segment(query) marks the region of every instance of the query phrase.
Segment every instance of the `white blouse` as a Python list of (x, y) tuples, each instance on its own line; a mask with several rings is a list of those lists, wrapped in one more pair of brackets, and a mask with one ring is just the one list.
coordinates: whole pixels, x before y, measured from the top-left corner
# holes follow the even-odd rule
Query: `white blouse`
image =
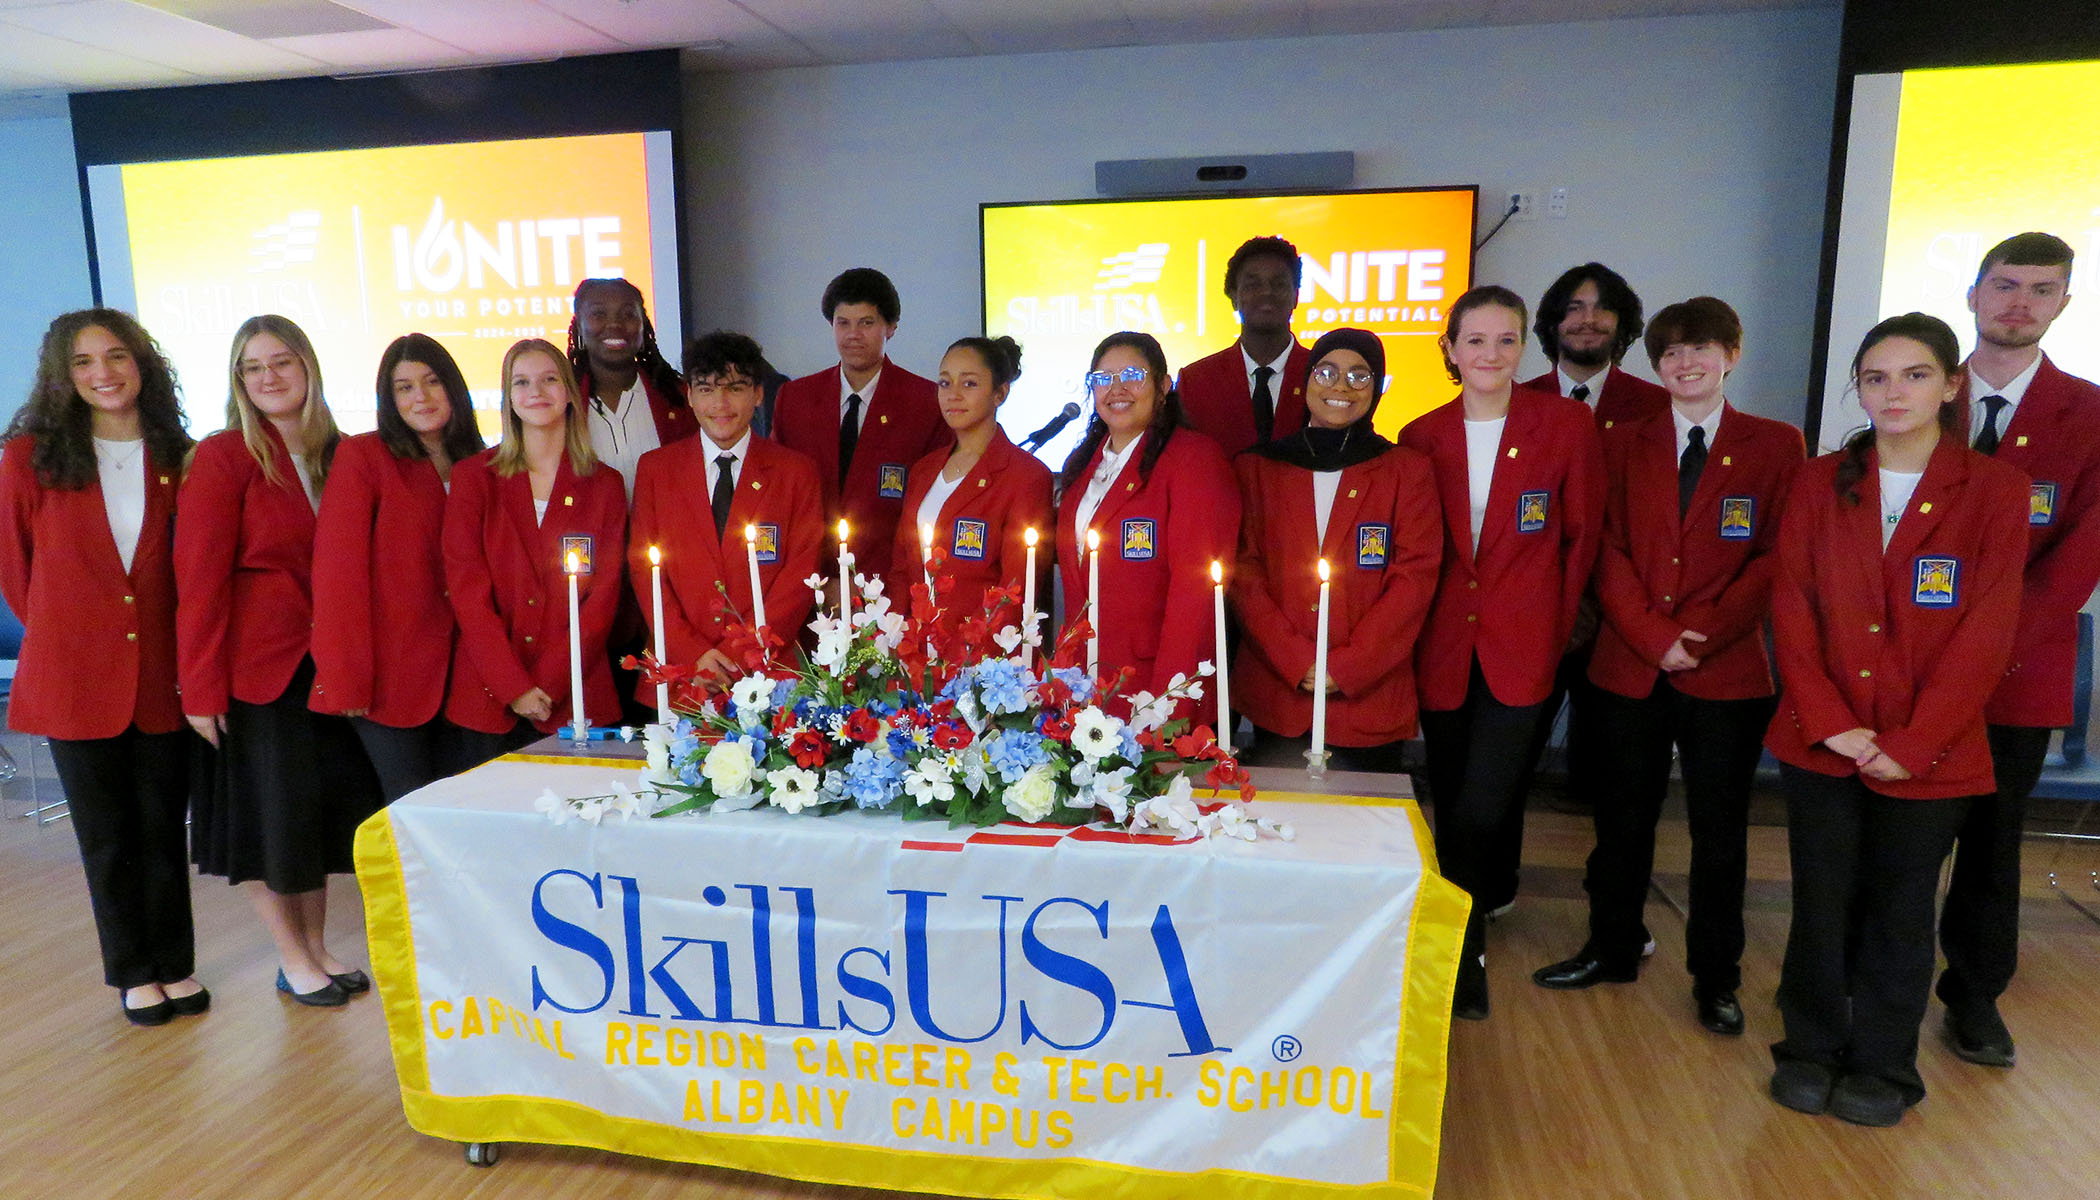
[(94, 438), (100, 484), (110, 528), (126, 574), (130, 572), (143, 527), (146, 504), (146, 444), (144, 440), (119, 441)]

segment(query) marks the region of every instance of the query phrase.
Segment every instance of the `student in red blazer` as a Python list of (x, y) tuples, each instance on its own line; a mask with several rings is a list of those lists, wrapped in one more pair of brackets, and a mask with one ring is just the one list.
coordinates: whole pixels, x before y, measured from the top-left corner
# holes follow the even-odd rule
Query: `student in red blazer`
[[(1176, 673), (1194, 678), (1199, 663), (1214, 657), (1214, 617), (1209, 565), (1234, 554), (1240, 521), (1240, 498), (1228, 463), (1211, 439), (1181, 426), (1179, 410), (1162, 348), (1149, 334), (1125, 331), (1109, 335), (1094, 351), (1087, 380), (1095, 414), (1061, 474), (1057, 550), (1068, 625), (1085, 617), (1089, 597), (1086, 531), (1100, 532), (1098, 648), (1098, 677), (1113, 679), (1125, 667), (1132, 672), (1123, 693), (1163, 694)], [(1182, 715), (1194, 715), (1195, 706), (1183, 706)]]
[(1512, 377), (1523, 347), (1524, 303), (1505, 287), (1475, 287), (1452, 305), (1441, 342), (1460, 397), (1414, 420), (1403, 430), (1400, 444), (1431, 459), (1441, 498), (1446, 544), (1437, 588), (1415, 658), (1440, 867), (1474, 898), (1454, 1001), (1454, 1013), (1474, 1020), (1488, 1015), (1482, 896), (1512, 877), (1517, 867), (1503, 833), (1529, 773), (1528, 750), (1574, 624), (1600, 536), (1604, 492), (1596, 433), (1586, 411), (1571, 400), (1514, 387)]
[(1957, 406), (1965, 436), (1979, 450), (2026, 472), (2030, 479), (2028, 545), (2022, 602), (2011, 667), (1985, 706), (1996, 779), (1995, 801), (1974, 805), (1960, 832), (1939, 927), (1947, 964), (1936, 989), (1947, 1005), (1945, 1038), (1959, 1057), (1984, 1066), (2012, 1067), (2015, 1047), (1996, 1004), (2017, 968), (2021, 849), (2027, 798), (2038, 783), (2052, 730), (2071, 724), (2079, 610), (2100, 582), (2100, 387), (2062, 372), (2038, 345), (2068, 301), (2073, 249), (2055, 235), (2029, 232), (2010, 237), (1986, 254), (1968, 298), (1977, 332)]
[[(1323, 335), (1308, 354), (1314, 364), (1298, 385), (1309, 399), (1310, 424), (1234, 460), (1244, 512), (1229, 594), (1244, 634), (1232, 668), (1232, 700), (1263, 736), (1259, 755), (1289, 765), (1310, 727), (1314, 685), (1328, 691), (1326, 740), (1344, 769), (1398, 772), (1400, 743), (1415, 734), (1418, 717), (1412, 655), (1438, 576), (1443, 537), (1435, 482), (1428, 460), (1377, 435), (1372, 422), (1385, 376), (1384, 345), (1369, 331), (1344, 328)], [(1328, 675), (1315, 682), (1318, 594), (1317, 561), (1331, 564)]]
[(457, 729), (440, 715), (457, 629), (446, 594), (440, 532), (453, 465), (485, 450), (462, 373), (444, 346), (424, 334), (408, 334), (387, 346), (377, 376), (378, 431), (346, 439), (338, 447), (317, 519), (313, 576), (315, 680), (310, 705), (315, 711), (349, 716), (390, 802), (462, 767)]
[[(726, 683), (741, 677), (744, 671), (719, 648), (729, 630), (717, 612), (723, 588), (735, 612), (748, 624), (754, 620), (750, 568), (751, 536), (755, 536), (767, 623), (792, 648), (813, 607), (813, 593), (804, 581), (818, 570), (824, 535), (821, 489), (815, 464), (801, 454), (752, 435), (751, 424), (759, 400), (763, 355), (757, 343), (743, 334), (719, 330), (696, 338), (686, 352), (687, 384), (703, 435), (647, 454), (640, 463), (629, 549), (629, 574), (652, 608), (650, 547), (662, 553), (664, 644), (667, 663), (699, 667)], [(654, 706), (654, 688), (645, 684), (644, 701)]]
[[(897, 607), (909, 606), (912, 585), (922, 582), (922, 531), (931, 531), (944, 556), (938, 575), (954, 582), (944, 596), (940, 619), (951, 626), (969, 614), (987, 612), (983, 593), (994, 587), (1022, 588), (1026, 571), (1028, 530), (1038, 533), (1036, 609), (1038, 620), (1050, 605), (1046, 582), (1053, 552), (1049, 539), (1054, 530), (1051, 474), (1040, 460), (1014, 446), (999, 425), (996, 413), (1020, 372), (1020, 346), (1011, 338), (966, 337), (953, 343), (942, 358), (937, 392), (943, 419), (954, 434), (955, 444), (922, 457), (911, 469), (903, 511), (894, 536), (887, 590)], [(1019, 598), (1001, 617), (1002, 626), (1020, 626)]]
[(0, 463), (0, 590), (25, 627), (8, 705), (10, 727), (48, 738), (79, 844), (107, 983), (119, 991), (120, 1008), (131, 1023), (151, 1026), (208, 1008), (209, 994), (194, 978), (194, 937), (185, 853), (188, 744), (176, 691), (175, 600), (172, 537), (176, 480), (188, 448), (172, 371), (153, 339), (128, 314), (92, 308), (58, 317), (46, 331), (29, 400), (10, 422)]
[(580, 564), (580, 609), (585, 715), (616, 719), (621, 712), (604, 648), (619, 604), (626, 523), (625, 489), (617, 472), (595, 461), (578, 407), (576, 384), (566, 357), (542, 339), (514, 343), (504, 358), (503, 435), (498, 447), (458, 464), (441, 534), (446, 583), (460, 631), (446, 703), (446, 717), (462, 729), (470, 760), (484, 761), (564, 728), (573, 721), (566, 560), (573, 552)]
[(1241, 335), (1231, 346), (1184, 366), (1176, 386), (1188, 424), (1212, 438), (1229, 457), (1298, 431), (1306, 422), (1305, 375), (1312, 365), (1305, 349), (1298, 344), (1290, 328), (1302, 280), (1302, 261), (1293, 243), (1276, 236), (1250, 238), (1235, 251), (1226, 265), (1224, 289), (1240, 319)]
[(304, 332), (287, 318), (268, 314), (245, 321), (233, 339), (226, 429), (198, 445), (180, 494), (175, 550), (178, 584), (177, 639), (183, 712), (193, 729), (216, 749), (209, 776), (193, 800), (192, 854), (200, 870), (242, 885), (276, 945), (281, 965), (276, 987), (305, 1005), (339, 1006), (371, 985), (365, 974), (331, 955), (324, 942), (327, 875), (351, 872), (354, 828), (381, 803), (377, 780), (347, 719), (315, 713), (307, 706), (313, 685), (311, 575), (316, 508), (340, 436), (323, 396), (319, 365)]
[(1853, 362), (1856, 385), (1873, 427), (1803, 469), (1787, 503), (1779, 540), (1772, 618), (1783, 696), (1765, 743), (1780, 761), (1788, 807), (1793, 913), (1778, 995), (1786, 1037), (1775, 1046), (1771, 1094), (1781, 1105), (1869, 1125), (1894, 1125), (1924, 1094), (1915, 1059), (1934, 966), (1933, 917), (1938, 874), (1968, 807), (1988, 800), (1994, 777), (1983, 712), (1989, 688), (2009, 663), (2020, 602), (2029, 484), (2017, 470), (1967, 449), (1956, 432), (1959, 348), (1951, 330), (1935, 317), (1914, 313), (1885, 320), (1869, 332)]
[(827, 525), (846, 518), (857, 572), (877, 579), (889, 573), (893, 534), (903, 512), (910, 464), (949, 443), (950, 435), (940, 416), (934, 383), (893, 364), (883, 352), (901, 317), (901, 303), (893, 283), (879, 271), (862, 267), (843, 272), (828, 284), (820, 307), (831, 328), (841, 360), (836, 366), (784, 383), (775, 402), (773, 439), (815, 461), (823, 484)]
[(1590, 938), (1574, 956), (1533, 973), (1541, 986), (1564, 989), (1635, 980), (1648, 935), (1641, 915), (1652, 869), (1656, 825), (1668, 788), (1673, 749), (1682, 759), (1692, 844), (1687, 960), (1699, 1022), (1714, 1033), (1740, 1034), (1744, 1025), (1739, 1001), (1747, 822), (1752, 780), (1776, 701), (1763, 637), (1781, 502), (1804, 453), (1797, 428), (1740, 412), (1725, 401), (1723, 382), (1741, 358), (1742, 327), (1732, 307), (1711, 296), (1664, 307), (1646, 329), (1647, 354), (1672, 392), (1672, 410), (1614, 427), (1602, 435), (1607, 501), (1603, 545), (1591, 585), (1604, 614), (1588, 667), (1597, 736), (1609, 747), (1594, 814), (1597, 841), (1588, 863)]

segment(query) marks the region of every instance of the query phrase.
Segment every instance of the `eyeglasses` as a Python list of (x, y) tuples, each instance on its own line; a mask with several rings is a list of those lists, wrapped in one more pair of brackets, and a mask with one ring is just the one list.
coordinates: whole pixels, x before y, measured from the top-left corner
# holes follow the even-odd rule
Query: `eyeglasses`
[(253, 359), (242, 361), (239, 368), (240, 375), (247, 380), (260, 380), (269, 374), (275, 374), (281, 377), (288, 377), (296, 366), (300, 366), (300, 360), (294, 355), (278, 355), (266, 361)]
[(1330, 363), (1323, 363), (1312, 370), (1310, 378), (1321, 385), (1332, 387), (1346, 381), (1346, 386), (1352, 390), (1364, 390), (1372, 384), (1376, 377), (1369, 369), (1362, 367), (1352, 367), (1345, 373)]
[(1096, 392), (1104, 391), (1119, 380), (1126, 383), (1135, 384), (1141, 383), (1149, 377), (1148, 368), (1137, 366), (1128, 366), (1116, 372), (1100, 371), (1092, 371), (1084, 376), (1084, 381), (1089, 390)]

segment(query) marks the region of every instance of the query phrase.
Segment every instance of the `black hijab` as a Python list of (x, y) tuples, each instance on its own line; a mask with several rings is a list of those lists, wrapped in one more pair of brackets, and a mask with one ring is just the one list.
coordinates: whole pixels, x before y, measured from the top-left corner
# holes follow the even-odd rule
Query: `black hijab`
[[(1310, 351), (1306, 376), (1300, 380), (1308, 408), (1306, 425), (1300, 429), (1254, 449), (1253, 453), (1312, 471), (1336, 471), (1377, 458), (1394, 445), (1373, 430), (1373, 420), (1383, 387), (1385, 359), (1382, 341), (1368, 330), (1340, 327), (1320, 337)], [(1373, 374), (1371, 403), (1360, 418), (1343, 429), (1315, 427), (1311, 419), (1310, 373), (1335, 349), (1348, 349), (1360, 355)]]

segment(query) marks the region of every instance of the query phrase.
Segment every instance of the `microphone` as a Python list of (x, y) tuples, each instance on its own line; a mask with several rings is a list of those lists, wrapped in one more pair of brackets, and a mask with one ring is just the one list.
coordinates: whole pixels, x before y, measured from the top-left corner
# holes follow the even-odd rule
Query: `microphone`
[(1079, 416), (1082, 410), (1077, 402), (1067, 402), (1058, 414), (1043, 426), (1029, 435), (1021, 442), (1020, 449), (1027, 451), (1034, 451), (1050, 440), (1066, 426)]

